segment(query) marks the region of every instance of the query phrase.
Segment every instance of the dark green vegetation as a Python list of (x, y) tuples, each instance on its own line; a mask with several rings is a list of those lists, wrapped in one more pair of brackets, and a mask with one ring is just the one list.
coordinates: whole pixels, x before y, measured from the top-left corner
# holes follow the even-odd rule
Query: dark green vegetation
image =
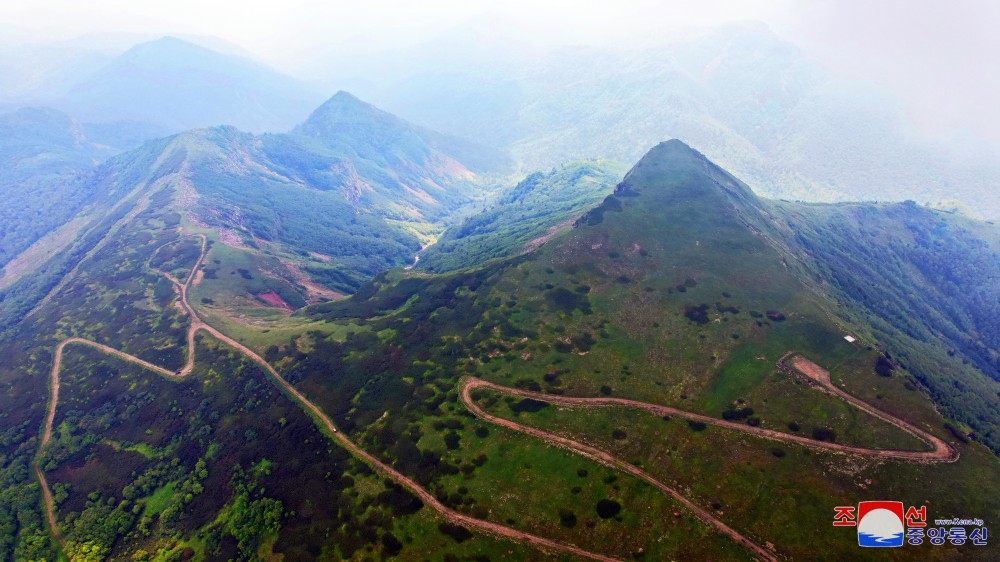
[(875, 367), (882, 376), (893, 376), (896, 364), (913, 374), (943, 408), (946, 415), (971, 425), (981, 440), (1000, 453), (1000, 395), (996, 386), (1000, 378), (1000, 228), (910, 203), (890, 205), (820, 205), (777, 203), (772, 207), (776, 219), (810, 257), (808, 261), (835, 287), (842, 302), (855, 305), (859, 323), (870, 327), (870, 336), (883, 345), (887, 355)]
[(3, 196), (0, 206), (0, 268), (43, 236), (71, 219), (97, 195), (98, 185), (85, 179), (98, 162), (139, 143), (124, 131), (85, 125), (67, 115), (51, 109), (26, 108), (0, 116), (0, 192)]
[[(748, 553), (646, 482), (472, 416), (457, 395), (461, 376), (471, 375), (512, 387), (555, 394), (632, 398), (850, 445), (916, 450), (921, 442), (776, 368), (778, 360), (792, 350), (831, 370), (834, 381), (862, 399), (954, 443), (962, 455), (957, 463), (928, 466), (842, 456), (754, 438), (718, 427), (627, 411), (554, 407), (548, 402), (477, 391), (472, 397), (487, 413), (545, 430), (576, 436), (650, 472), (758, 543), (772, 542), (779, 554), (795, 558), (876, 559), (879, 554), (857, 550), (855, 535), (830, 527), (833, 506), (878, 496), (928, 506), (930, 518), (957, 510), (985, 518), (1000, 510), (998, 459), (979, 443), (958, 439), (971, 424), (991, 421), (937, 413), (928, 397), (944, 375), (911, 359), (917, 353), (948, 353), (939, 335), (912, 341), (906, 355), (868, 323), (869, 305), (840, 288), (804, 249), (792, 226), (815, 225), (808, 206), (770, 203), (681, 143), (674, 141), (655, 147), (601, 204), (575, 221), (575, 227), (532, 252), (441, 275), (391, 269), (360, 285), (353, 298), (309, 306), (287, 318), (286, 330), (237, 333), (335, 421), (340, 431), (459, 512), (624, 559), (746, 559)], [(540, 554), (437, 519), (408, 493), (372, 475), (323, 435), (261, 376), (260, 372), (207, 338), (198, 342), (196, 371), (181, 383), (167, 382), (84, 350), (67, 358), (55, 443), (43, 463), (59, 502), (58, 520), (73, 549), (130, 557), (141, 548), (153, 559), (264, 558), (273, 553), (291, 560), (330, 558), (539, 558)], [(56, 293), (6, 334), (0, 376), (9, 390), (0, 396), (3, 427), (0, 503), (0, 558), (54, 559), (28, 463), (37, 446), (52, 348), (72, 334), (97, 340), (161, 365), (182, 365), (187, 323), (173, 303), (169, 285), (143, 268), (153, 249), (177, 236), (176, 227), (209, 235), (210, 249), (191, 303), (211, 311), (213, 277), (254, 284), (269, 267), (252, 263), (257, 254), (220, 243), (217, 230), (200, 228), (175, 210), (185, 208), (183, 182), (152, 192), (152, 200), (103, 238)], [(191, 246), (184, 243), (167, 246), (154, 264), (183, 275)], [(899, 550), (914, 559), (955, 557), (953, 548)], [(894, 367), (880, 369), (878, 343)], [(978, 383), (996, 392), (996, 382), (980, 373)], [(961, 553), (986, 559), (988, 552), (969, 548)], [(847, 332), (861, 337), (854, 345), (842, 339)]]
[[(417, 128), (342, 92), (332, 97), (291, 134), (256, 136), (228, 127), (198, 130), (155, 141), (115, 157), (92, 170), (83, 166), (87, 152), (72, 153), (76, 159), (54, 169), (51, 178), (35, 167), (26, 171), (34, 180), (19, 186), (7, 203), (2, 204), (0, 265), (21, 253), (0, 280), (0, 330), (30, 310), (122, 221), (137, 202), (165, 184), (174, 187), (179, 198), (178, 214), (169, 220), (178, 225), (181, 212), (196, 225), (212, 228), (223, 243), (257, 253), (270, 279), (283, 279), (293, 287), (281, 294), (291, 305), (330, 298), (302, 286), (311, 279), (322, 288), (348, 293), (379, 271), (411, 261), (420, 248), (467, 205), (483, 196), (480, 178), (452, 154), (467, 158), (475, 172), (489, 172), (505, 165), (503, 156), (472, 144)], [(48, 126), (33, 125), (32, 134), (57, 147), (81, 140), (72, 121), (57, 114), (21, 112), (10, 119), (18, 122), (31, 118)], [(42, 142), (12, 134), (5, 141), (13, 158), (34, 161), (20, 153)], [(37, 240), (37, 248), (20, 253)], [(59, 201), (58, 212), (46, 214)]]
[[(172, 193), (157, 184), (169, 173), (156, 165), (158, 152), (166, 147), (169, 141), (155, 141), (127, 155), (112, 158), (91, 173), (87, 182), (93, 185), (93, 196), (87, 207), (68, 223), (38, 243), (40, 247), (38, 251), (29, 250), (18, 257), (18, 271), (12, 271), (13, 263), (8, 263), (0, 289), (0, 330), (6, 329), (29, 313), (38, 303), (68, 279), (86, 257), (106, 247), (110, 236), (118, 232), (134, 218), (137, 210), (149, 204), (165, 207), (172, 199)], [(160, 228), (177, 227), (182, 215), (170, 210), (159, 217)]]
[(545, 173), (532, 173), (514, 188), (493, 203), (490, 209), (471, 217), (447, 230), (436, 243), (422, 253), (419, 268), (438, 273), (480, 264), (488, 260), (531, 249), (556, 233), (560, 227), (565, 228), (578, 216), (608, 195), (624, 174), (624, 165), (605, 161), (583, 161), (566, 164)]
[[(328, 439), (299, 407), (279, 393), (258, 368), (215, 340), (198, 336), (195, 371), (183, 381), (169, 381), (87, 348), (68, 348), (53, 441), (38, 460), (52, 486), (59, 524), (68, 543), (65, 554), (74, 560), (173, 560), (260, 559), (277, 552), (292, 560), (363, 558), (404, 551), (414, 558), (429, 553), (465, 558), (473, 552), (505, 552), (517, 546), (481, 539), (465, 545), (453, 540), (459, 531), (443, 534), (415, 497), (373, 473)], [(68, 333), (108, 343), (155, 364), (181, 367), (188, 319), (174, 305), (176, 296), (165, 278), (146, 269), (147, 262), (183, 279), (199, 254), (191, 239), (162, 245), (177, 238), (178, 217), (170, 188), (161, 188), (80, 261), (75, 274), (0, 342), (0, 375), (7, 390), (0, 398), (0, 560), (59, 560), (42, 516), (39, 489), (29, 465), (38, 441), (54, 344)], [(232, 250), (220, 245), (222, 252), (210, 250), (208, 264)]]
[(438, 146), (470, 157), (479, 173), (504, 165), (502, 159), (485, 149), (416, 128), (341, 91), (325, 103), (290, 134), (255, 137), (227, 127), (184, 134), (176, 139), (166, 157), (187, 178), (200, 197), (196, 209), (199, 219), (206, 225), (226, 230), (239, 244), (270, 251), (302, 262), (306, 272), (322, 285), (343, 292), (352, 292), (360, 282), (385, 269), (409, 262), (428, 238), (435, 233), (464, 205), (480, 197), (473, 172)]

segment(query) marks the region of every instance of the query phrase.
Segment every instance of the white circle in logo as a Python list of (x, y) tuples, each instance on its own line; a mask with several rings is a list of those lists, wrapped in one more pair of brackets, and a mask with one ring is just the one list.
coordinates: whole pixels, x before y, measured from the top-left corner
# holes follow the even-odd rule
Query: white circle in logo
[(877, 543), (884, 540), (895, 539), (904, 531), (903, 525), (897, 514), (890, 510), (879, 508), (866, 513), (858, 526), (858, 532), (876, 538)]

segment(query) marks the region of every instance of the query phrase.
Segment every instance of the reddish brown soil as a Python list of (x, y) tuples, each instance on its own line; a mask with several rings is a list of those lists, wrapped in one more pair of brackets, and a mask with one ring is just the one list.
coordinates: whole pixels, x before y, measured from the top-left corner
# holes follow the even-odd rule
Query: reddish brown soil
[(285, 302), (274, 290), (268, 292), (255, 295), (257, 299), (262, 301), (272, 307), (279, 308), (286, 311), (293, 311), (292, 307)]

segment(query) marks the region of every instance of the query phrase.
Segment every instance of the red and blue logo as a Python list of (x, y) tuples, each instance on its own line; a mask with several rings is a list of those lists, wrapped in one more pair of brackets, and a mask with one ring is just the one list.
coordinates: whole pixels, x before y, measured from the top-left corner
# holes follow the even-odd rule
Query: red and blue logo
[(904, 508), (902, 502), (894, 501), (863, 501), (858, 504), (857, 521), (858, 545), (864, 547), (902, 547), (904, 540)]
[[(949, 543), (955, 546), (961, 546), (969, 543), (974, 546), (987, 546), (988, 530), (981, 518), (965, 518), (935, 519), (933, 527), (928, 526), (927, 506), (911, 506), (904, 512), (903, 503), (896, 501), (863, 501), (854, 506), (835, 506), (833, 527), (856, 527), (859, 547), (900, 547), (905, 544), (919, 546), (927, 541), (933, 546), (940, 546)], [(971, 531), (965, 528), (969, 526), (974, 527)]]

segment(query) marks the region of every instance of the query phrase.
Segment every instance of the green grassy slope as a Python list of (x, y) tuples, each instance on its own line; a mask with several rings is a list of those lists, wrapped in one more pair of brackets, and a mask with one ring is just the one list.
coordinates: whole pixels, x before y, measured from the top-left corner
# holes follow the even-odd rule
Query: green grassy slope
[[(299, 296), (285, 301), (318, 300), (353, 291), (364, 280), (385, 269), (410, 262), (421, 247), (459, 215), (464, 207), (484, 197), (484, 181), (443, 149), (473, 159), (477, 170), (494, 171), (503, 166), (502, 154), (416, 127), (341, 92), (315, 111), (293, 134), (256, 136), (228, 127), (196, 130), (153, 142), (108, 160), (92, 172), (80, 172), (88, 152), (72, 145), (73, 123), (52, 113), (48, 130), (35, 126), (30, 132), (55, 139), (69, 156), (51, 165), (53, 177), (41, 176), (37, 166), (25, 172), (35, 179), (18, 187), (24, 194), (1, 208), (8, 220), (0, 228), (0, 265), (17, 256), (0, 280), (0, 329), (15, 321), (45, 296), (136, 202), (165, 181), (180, 189), (179, 209), (197, 224), (215, 229), (223, 243), (269, 256), (271, 277), (297, 278)], [(11, 135), (5, 140), (15, 157), (35, 141)], [(58, 213), (44, 214), (63, 193), (70, 193)], [(320, 289), (305, 288), (312, 282)]]
[(1000, 451), (1000, 271), (1000, 228), (950, 213), (932, 210), (909, 203), (878, 205), (816, 205), (781, 202), (771, 206), (775, 218), (802, 251), (805, 259), (829, 284), (845, 308), (856, 313), (857, 322), (869, 327), (871, 339), (881, 343), (893, 361), (906, 367), (933, 396), (946, 415), (968, 424), (994, 451)]
[[(909, 360), (882, 377), (874, 330), (860, 315), (858, 302), (837, 306), (840, 294), (788, 233), (790, 221), (743, 184), (680, 142), (656, 146), (599, 205), (535, 251), (444, 274), (392, 269), (363, 284), (352, 298), (310, 306), (265, 329), (244, 322), (232, 334), (260, 353), (365, 450), (409, 476), (454, 510), (618, 558), (744, 560), (749, 554), (653, 487), (625, 473), (471, 416), (457, 396), (460, 378), (468, 374), (507, 386), (571, 396), (610, 396), (643, 400), (769, 429), (866, 447), (918, 450), (925, 446), (906, 433), (819, 391), (775, 366), (788, 351), (797, 351), (830, 371), (837, 386), (954, 444), (962, 457), (955, 463), (924, 465), (849, 456), (765, 440), (737, 432), (623, 410), (559, 408), (482, 391), (472, 398), (490, 414), (585, 441), (647, 471), (752, 540), (792, 559), (887, 559), (884, 551), (858, 549), (854, 533), (830, 526), (834, 506), (880, 497), (928, 507), (930, 518), (958, 512), (987, 519), (1000, 508), (1000, 461), (981, 444), (959, 440), (922, 389), (918, 369)], [(68, 358), (54, 444), (43, 459), (70, 547), (128, 559), (141, 549), (152, 559), (270, 558), (306, 559), (546, 559), (546, 553), (441, 525), (433, 512), (352, 460), (247, 364), (208, 338), (198, 338), (196, 371), (182, 383), (163, 382), (86, 350)], [(3, 420), (0, 507), (0, 558), (53, 559), (28, 461), (37, 445), (53, 345), (70, 334), (90, 338), (162, 365), (183, 363), (185, 318), (172, 301), (170, 286), (144, 268), (154, 249), (183, 232), (207, 234), (210, 250), (190, 301), (214, 324), (218, 311), (202, 300), (267, 289), (281, 293), (266, 250), (222, 245), (217, 232), (183, 216), (185, 184), (174, 177), (85, 260), (65, 285), (0, 342)], [(990, 558), (985, 549), (923, 546), (895, 550), (904, 559)], [(193, 249), (184, 242), (167, 246), (154, 264), (182, 274)], [(842, 339), (848, 331), (863, 338), (853, 345)]]
[(450, 228), (431, 246), (421, 253), (418, 268), (437, 273), (480, 264), (488, 260), (531, 249), (574, 220), (609, 194), (625, 172), (624, 166), (617, 163), (604, 161), (582, 161), (565, 164), (549, 171), (531, 174), (511, 190), (492, 203), (490, 208)]
[[(682, 422), (614, 411), (539, 410), (485, 393), (482, 404), (494, 414), (601, 445), (669, 482), (678, 482), (697, 503), (713, 508), (728, 524), (794, 558), (881, 558), (878, 552), (858, 551), (855, 537), (830, 527), (833, 505), (886, 496), (944, 511), (962, 510), (989, 515), (999, 507), (997, 459), (987, 449), (952, 432), (957, 420), (942, 417), (920, 386), (926, 373), (908, 361), (886, 377), (876, 372), (881, 354), (873, 348), (865, 320), (840, 307), (823, 279), (775, 214), (771, 203), (758, 199), (748, 188), (681, 143), (673, 141), (654, 148), (603, 203), (578, 221), (578, 227), (529, 254), (443, 275), (395, 272), (378, 277), (349, 300), (307, 308), (305, 316), (363, 329), (338, 340), (318, 340), (306, 358), (290, 357), (293, 379), (352, 435), (461, 509), (536, 532), (560, 535), (587, 548), (624, 557), (641, 546), (653, 558), (739, 558), (723, 544), (702, 543), (707, 552), (691, 552), (669, 539), (653, 544), (656, 527), (596, 520), (568, 533), (558, 522), (567, 511), (584, 522), (599, 497), (620, 497), (627, 510), (646, 510), (649, 526), (674, 509), (650, 501), (627, 507), (639, 485), (627, 479), (583, 480), (564, 466), (575, 461), (558, 450), (534, 450), (535, 439), (490, 427), (483, 443), (481, 423), (467, 419), (455, 393), (460, 375), (470, 374), (505, 385), (569, 395), (625, 397), (663, 404), (719, 417), (752, 407), (744, 422), (784, 432), (830, 436), (838, 442), (871, 447), (921, 448), (910, 436), (805, 385), (774, 367), (782, 355), (795, 350), (830, 370), (836, 385), (955, 444), (963, 455), (956, 464), (926, 466), (848, 458), (757, 440), (714, 428), (698, 433)], [(955, 549), (897, 551), (901, 557), (943, 559), (956, 555)], [(450, 476), (446, 465), (469, 468), (475, 485)], [(512, 450), (534, 451), (523, 459), (488, 443), (496, 436)], [(698, 523), (685, 520), (687, 533), (704, 534)], [(863, 337), (853, 345), (843, 339), (849, 332)], [(498, 499), (494, 482), (508, 482)], [(984, 551), (963, 550), (969, 556), (985, 556)], [(594, 473), (580, 458), (582, 471)]]

